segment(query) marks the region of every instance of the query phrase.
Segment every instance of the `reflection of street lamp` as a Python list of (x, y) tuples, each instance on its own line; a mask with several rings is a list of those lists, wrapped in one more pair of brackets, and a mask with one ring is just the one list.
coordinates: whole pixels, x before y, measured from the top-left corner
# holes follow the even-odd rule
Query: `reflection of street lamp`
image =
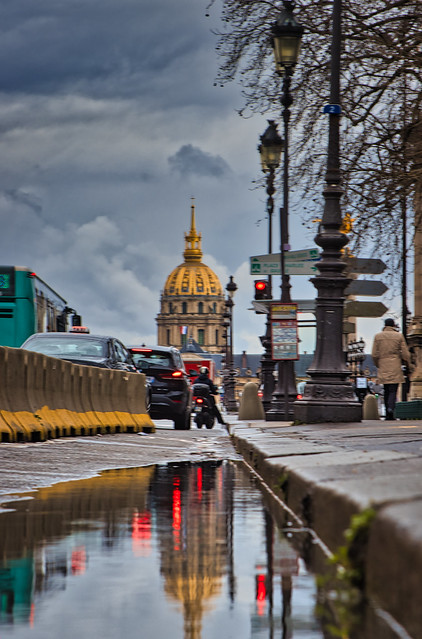
[(342, 260), (341, 250), (348, 242), (347, 236), (341, 232), (342, 218), (340, 200), (342, 194), (340, 164), (340, 76), (341, 42), (341, 0), (333, 0), (331, 63), (331, 80), (330, 103), (324, 110), (329, 114), (329, 132), (326, 180), (324, 194), (325, 205), (319, 231), (315, 241), (322, 249), (321, 259), (317, 263), (319, 274), (311, 280), (317, 289), (316, 310), (317, 336), (316, 348), (313, 362), (307, 372), (311, 379), (306, 385), (303, 398), (294, 404), (294, 418), (306, 423), (327, 422), (347, 422), (360, 421), (362, 416), (362, 407), (354, 394), (352, 385), (348, 378), (349, 372), (345, 363), (342, 345), (343, 309), (345, 296), (344, 291), (350, 281), (344, 274), (345, 264)]
[[(283, 176), (283, 206), (280, 210), (280, 255), (281, 277), (281, 302), (291, 303), (290, 290), (290, 279), (285, 268), (285, 251), (289, 249), (288, 217), (289, 213), (289, 131), (290, 109), (292, 98), (290, 91), (291, 78), (299, 56), (300, 44), (304, 29), (296, 20), (293, 14), (294, 3), (290, 0), (283, 0), (284, 7), (277, 20), (272, 27), (272, 37), (277, 73), (283, 77), (281, 103), (283, 107), (284, 137)], [(289, 420), (293, 415), (293, 403), (296, 398), (296, 390), (294, 364), (293, 360), (279, 361), (278, 368), (278, 380), (271, 407), (267, 414), (267, 419), (271, 421), (278, 420)]]
[[(267, 186), (266, 191), (268, 196), (267, 201), (268, 225), (268, 253), (272, 255), (272, 218), (274, 207), (274, 195), (275, 191), (274, 182), (275, 170), (279, 166), (281, 153), (283, 149), (283, 141), (279, 135), (274, 121), (268, 120), (269, 125), (263, 135), (260, 137), (261, 143), (258, 147), (263, 172), (267, 174)], [(275, 363), (272, 359), (271, 342), (271, 330), (270, 315), (268, 312), (266, 324), (266, 334), (260, 338), (265, 351), (261, 359), (261, 366), (262, 372), (261, 377), (263, 385), (263, 396), (262, 400), (265, 411), (269, 409), (274, 388), (274, 376), (273, 374)], [(272, 278), (269, 274), (268, 281), (269, 297), (272, 298)]]
[(233, 300), (234, 294), (237, 289), (237, 285), (233, 280), (233, 276), (231, 276), (226, 288), (228, 296), (225, 302), (226, 310), (229, 316), (228, 321), (229, 321), (228, 354), (228, 361), (225, 362), (228, 369), (225, 378), (226, 387), (225, 390), (225, 404), (227, 411), (237, 411), (237, 403), (235, 397), (235, 374), (233, 366), (233, 308), (234, 304)]

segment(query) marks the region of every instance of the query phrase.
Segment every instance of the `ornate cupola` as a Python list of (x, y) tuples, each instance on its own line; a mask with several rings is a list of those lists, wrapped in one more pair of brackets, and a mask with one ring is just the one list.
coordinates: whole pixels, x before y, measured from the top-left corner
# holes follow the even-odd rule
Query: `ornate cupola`
[(203, 350), (212, 353), (218, 353), (224, 350), (223, 328), (224, 298), (223, 290), (219, 279), (212, 269), (202, 262), (201, 234), (196, 231), (195, 206), (192, 197), (190, 229), (185, 235), (185, 249), (183, 253), (184, 262), (178, 266), (171, 272), (166, 281), (161, 296), (160, 312), (157, 317), (158, 339), (158, 345), (172, 345), (180, 348), (191, 338), (200, 345)]

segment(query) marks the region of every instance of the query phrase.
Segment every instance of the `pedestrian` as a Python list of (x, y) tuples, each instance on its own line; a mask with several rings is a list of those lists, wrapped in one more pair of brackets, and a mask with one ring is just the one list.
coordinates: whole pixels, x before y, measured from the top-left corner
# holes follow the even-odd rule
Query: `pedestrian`
[(396, 402), (398, 385), (405, 381), (402, 368), (403, 363), (410, 369), (410, 354), (405, 340), (402, 334), (398, 330), (392, 317), (385, 320), (383, 330), (375, 335), (372, 350), (372, 356), (374, 363), (378, 370), (378, 381), (383, 385), (384, 391), (384, 402), (386, 414), (386, 419), (394, 419), (394, 410)]
[(217, 388), (209, 376), (209, 369), (204, 366), (200, 368), (200, 372), (199, 376), (195, 379), (194, 383), (199, 383), (208, 385), (210, 389), (211, 397), (210, 397), (213, 407), (214, 413), (219, 424), (227, 425), (225, 421), (224, 421), (215, 401), (214, 396), (219, 394)]

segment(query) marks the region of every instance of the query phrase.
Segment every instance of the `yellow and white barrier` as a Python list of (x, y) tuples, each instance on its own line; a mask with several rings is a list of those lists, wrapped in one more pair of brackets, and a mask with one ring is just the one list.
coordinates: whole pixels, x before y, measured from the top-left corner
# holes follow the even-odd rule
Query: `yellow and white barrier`
[(146, 409), (146, 383), (144, 374), (126, 372), (79, 365), (26, 350), (0, 346), (0, 442), (43, 441), (54, 437), (126, 432), (155, 431), (154, 425)]

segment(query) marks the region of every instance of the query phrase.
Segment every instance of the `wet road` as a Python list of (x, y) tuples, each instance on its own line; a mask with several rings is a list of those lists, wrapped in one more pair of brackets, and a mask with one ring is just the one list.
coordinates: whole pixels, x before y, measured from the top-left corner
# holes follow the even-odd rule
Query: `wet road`
[(188, 431), (175, 430), (171, 421), (161, 420), (156, 422), (156, 432), (152, 434), (124, 434), (87, 437), (55, 439), (37, 443), (9, 444), (3, 442), (0, 446), (0, 500), (3, 504), (17, 494), (33, 490), (60, 482), (91, 477), (106, 469), (137, 467), (158, 463), (180, 461), (234, 460), (242, 458), (235, 452), (225, 428), (217, 425), (211, 430), (193, 428)]

